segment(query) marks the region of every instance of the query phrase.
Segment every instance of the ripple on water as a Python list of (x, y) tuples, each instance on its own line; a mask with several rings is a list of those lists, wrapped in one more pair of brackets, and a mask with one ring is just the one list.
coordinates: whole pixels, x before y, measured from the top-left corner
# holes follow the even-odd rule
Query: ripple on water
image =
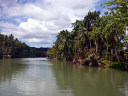
[(128, 96), (128, 72), (110, 70), (106, 70), (104, 69), (100, 70), (97, 68), (90, 68), (86, 67), (78, 68), (78, 66), (75, 66), (70, 64), (59, 62), (55, 62), (53, 61), (51, 62), (45, 58), (25, 58), (21, 59), (14, 59), (4, 60), (4, 63), (1, 59), (0, 68), (0, 96), (86, 96), (84, 95), (91, 96)]

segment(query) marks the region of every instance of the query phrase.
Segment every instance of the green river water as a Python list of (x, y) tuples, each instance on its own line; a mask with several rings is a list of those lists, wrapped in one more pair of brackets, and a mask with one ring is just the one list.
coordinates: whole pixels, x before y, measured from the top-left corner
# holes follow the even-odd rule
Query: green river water
[(47, 60), (46, 58), (22, 58), (20, 59), (8, 59), (0, 60), (0, 96), (128, 96), (128, 72), (119, 70), (103, 68), (92, 68), (84, 66), (79, 66), (75, 65), (65, 62)]

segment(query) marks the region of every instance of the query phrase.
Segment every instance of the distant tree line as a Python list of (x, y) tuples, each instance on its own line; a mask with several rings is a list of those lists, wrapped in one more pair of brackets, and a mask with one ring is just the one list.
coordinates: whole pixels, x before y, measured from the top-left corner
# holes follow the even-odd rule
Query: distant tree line
[(17, 58), (28, 57), (45, 57), (46, 55), (46, 51), (49, 49), (47, 48), (40, 48), (30, 47), (24, 43), (23, 43), (16, 38), (16, 40), (12, 34), (8, 36), (6, 35), (0, 34), (0, 58), (4, 58), (5, 56), (5, 58), (9, 56), (13, 58)]
[(76, 22), (72, 24), (73, 29), (70, 33), (66, 30), (62, 30), (57, 36), (57, 40), (54, 42), (54, 46), (48, 50), (47, 55), (50, 58), (55, 58), (68, 61), (73, 61), (73, 62), (87, 65), (96, 66), (103, 66), (118, 67), (123, 68), (121, 67), (128, 64), (128, 36), (126, 35), (126, 31), (128, 27), (128, 1), (126, 0), (114, 0), (112, 1), (106, 2), (101, 6), (106, 7), (109, 9), (104, 15), (105, 16), (100, 16), (100, 12), (99, 11), (95, 11), (93, 12), (89, 11), (87, 15), (85, 16), (83, 20), (76, 20)]

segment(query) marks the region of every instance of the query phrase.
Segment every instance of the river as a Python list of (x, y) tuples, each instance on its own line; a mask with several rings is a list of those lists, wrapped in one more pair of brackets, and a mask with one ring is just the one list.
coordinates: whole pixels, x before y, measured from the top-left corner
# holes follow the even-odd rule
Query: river
[(74, 65), (67, 62), (63, 62), (52, 60), (48, 60), (45, 58), (22, 58), (20, 59), (8, 59), (0, 60), (0, 96), (128, 96), (128, 72), (119, 70), (103, 68), (94, 68)]

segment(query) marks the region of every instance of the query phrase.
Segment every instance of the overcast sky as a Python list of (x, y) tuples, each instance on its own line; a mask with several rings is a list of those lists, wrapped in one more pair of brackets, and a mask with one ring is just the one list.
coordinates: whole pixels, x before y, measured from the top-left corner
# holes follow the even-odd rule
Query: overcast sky
[(21, 41), (26, 43), (27, 44), (32, 47), (51, 47), (56, 38), (56, 36), (61, 30), (66, 29), (70, 31), (71, 29), (71, 23), (75, 22), (76, 19), (81, 20), (79, 19), (83, 19), (86, 14), (87, 14), (89, 10), (92, 11), (96, 10), (99, 11), (99, 9), (102, 13), (104, 10), (105, 9), (102, 9), (100, 5), (104, 2), (109, 0), (0, 0), (0, 33), (8, 35), (13, 34), (15, 38), (17, 38)]

